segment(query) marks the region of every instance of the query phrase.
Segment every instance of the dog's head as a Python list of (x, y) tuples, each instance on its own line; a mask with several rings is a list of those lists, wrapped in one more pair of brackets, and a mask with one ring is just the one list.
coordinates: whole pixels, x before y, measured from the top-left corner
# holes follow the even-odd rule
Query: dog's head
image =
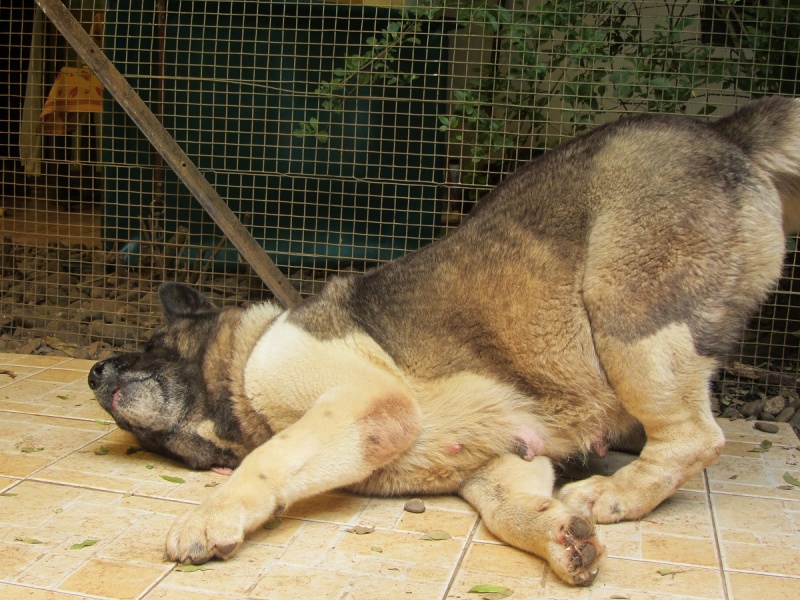
[(220, 338), (227, 339), (231, 326), (230, 309), (218, 309), (202, 295), (185, 284), (164, 283), (158, 289), (166, 322), (155, 331), (142, 352), (120, 354), (95, 364), (89, 374), (88, 383), (102, 407), (108, 412), (122, 429), (133, 433), (144, 449), (174, 457), (197, 469), (220, 468), (236, 468), (246, 453), (239, 424), (232, 410), (227, 376), (225, 350), (218, 347)]

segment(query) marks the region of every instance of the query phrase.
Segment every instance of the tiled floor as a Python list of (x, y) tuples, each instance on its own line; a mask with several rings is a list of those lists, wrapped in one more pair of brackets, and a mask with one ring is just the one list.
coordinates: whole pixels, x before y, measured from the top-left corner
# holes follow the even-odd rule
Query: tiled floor
[[(774, 436), (752, 430), (750, 422), (722, 422), (729, 442), (721, 460), (641, 522), (600, 527), (609, 554), (593, 587), (574, 590), (557, 581), (542, 560), (501, 544), (483, 528), (472, 508), (455, 497), (426, 498), (427, 511), (421, 514), (403, 512), (404, 499), (371, 499), (333, 492), (290, 508), (277, 528), (263, 529), (251, 537), (234, 559), (183, 572), (162, 559), (163, 540), (174, 516), (202, 499), (224, 478), (211, 472), (192, 472), (171, 461), (136, 449), (136, 440), (111, 424), (85, 385), (89, 362), (55, 358), (0, 354), (0, 598), (68, 599), (74, 597), (172, 599), (251, 598), (258, 599), (477, 599), (491, 595), (468, 592), (474, 585), (496, 585), (513, 589), (512, 599), (554, 598), (692, 598), (781, 599), (800, 598), (800, 489), (783, 481), (784, 472), (800, 480), (800, 443), (786, 425)], [(429, 530), (445, 530), (452, 538), (438, 541), (421, 539)], [(765, 438), (773, 443), (766, 452), (753, 452)], [(349, 530), (358, 525), (375, 529), (363, 535)], [(179, 477), (184, 483), (166, 481), (162, 476)]]

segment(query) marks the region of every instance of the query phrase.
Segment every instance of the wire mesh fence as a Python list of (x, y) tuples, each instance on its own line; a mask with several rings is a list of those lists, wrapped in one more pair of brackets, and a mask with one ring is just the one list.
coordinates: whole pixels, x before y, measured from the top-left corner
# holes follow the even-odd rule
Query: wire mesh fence
[[(800, 8), (778, 0), (604, 1), (552, 0), (276, 0), (272, 1), (70, 0), (67, 6), (302, 295), (312, 295), (333, 275), (382, 263), (428, 244), (454, 227), (486, 191), (521, 163), (586, 130), (630, 112), (667, 112), (710, 118), (726, 114), (752, 97), (768, 94), (797, 95), (800, 56)], [(202, 287), (222, 304), (255, 301), (271, 295), (161, 157), (32, 0), (8, 0), (3, 7), (2, 75), (8, 107), (0, 121), (3, 134), (0, 351), (49, 352), (92, 358), (116, 348), (135, 346), (160, 319), (154, 288), (164, 280), (182, 280)], [(743, 403), (770, 388), (796, 389), (798, 320), (795, 241), (790, 239), (785, 279), (743, 334), (742, 343), (715, 385), (722, 403)]]

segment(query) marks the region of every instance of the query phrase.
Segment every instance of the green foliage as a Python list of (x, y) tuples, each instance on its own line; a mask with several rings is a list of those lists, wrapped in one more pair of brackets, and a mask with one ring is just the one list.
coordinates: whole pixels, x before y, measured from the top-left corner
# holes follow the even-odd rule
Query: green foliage
[[(636, 111), (687, 114), (692, 100), (715, 89), (740, 90), (750, 93), (790, 93), (789, 84), (795, 86), (800, 54), (800, 10), (787, 8), (780, 0), (743, 4), (736, 0), (719, 0), (710, 6), (716, 17), (729, 25), (724, 47), (704, 42), (699, 34), (699, 3), (694, 0), (666, 0), (661, 4), (627, 1), (567, 0), (514, 0), (510, 3), (493, 0), (421, 0), (419, 7), (403, 10), (380, 34), (368, 39), (363, 53), (349, 57), (316, 92), (324, 97), (322, 109), (340, 113), (349, 91), (364, 85), (411, 83), (415, 76), (402, 72), (396, 53), (402, 45), (421, 43), (416, 36), (428, 20), (454, 17), (456, 22), (480, 28), (495, 41), (491, 63), (478, 66), (463, 89), (453, 90), (449, 114), (439, 116), (439, 129), (467, 147), (470, 160), (463, 168), (463, 183), (478, 188), (495, 182), (490, 179), (513, 169), (520, 160), (594, 126), (597, 119), (609, 113)], [(314, 118), (296, 129), (295, 135), (327, 141)], [(702, 99), (693, 105), (706, 115), (715, 112), (716, 106)]]

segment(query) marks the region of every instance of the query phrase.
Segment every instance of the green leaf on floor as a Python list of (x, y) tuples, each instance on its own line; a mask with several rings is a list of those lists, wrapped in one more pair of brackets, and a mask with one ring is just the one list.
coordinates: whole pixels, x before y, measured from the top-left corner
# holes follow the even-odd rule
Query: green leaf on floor
[(382, 547), (376, 546), (372, 546), (371, 549), (374, 552), (379, 553), (383, 553), (383, 551)]
[(97, 539), (86, 539), (79, 543), (70, 546), (70, 550), (77, 550), (92, 546), (98, 543), (100, 541)]
[(137, 446), (132, 446), (128, 448), (127, 447), (125, 454), (128, 456), (132, 455), (142, 450), (143, 449)]
[(58, 399), (65, 400), (69, 400), (69, 397), (65, 395), (58, 395), (56, 396)]
[(44, 447), (31, 447), (28, 446), (20, 448), (20, 451), (24, 453), (32, 453), (39, 452), (44, 450)]
[(34, 545), (44, 543), (39, 540), (32, 538), (19, 536), (14, 538), (15, 540), (23, 543), (28, 544)]
[(0, 493), (0, 497), (14, 497), (18, 495), (19, 494), (8, 492), (2, 492), (4, 493)]
[(506, 598), (514, 594), (514, 590), (504, 586), (480, 584), (474, 586), (468, 590), (468, 593), (478, 593), (483, 594), (482, 599), (490, 600)]
[(758, 447), (752, 449), (747, 452), (764, 453), (768, 451), (772, 448), (772, 442), (768, 440), (762, 440)]
[(107, 425), (105, 426), (112, 425), (113, 423), (108, 421), (102, 420), (95, 420), (94, 422), (97, 424), (102, 425)]
[(789, 473), (785, 472), (783, 476), (784, 481), (785, 481), (791, 485), (800, 488), (800, 480), (794, 477)]
[(100, 447), (94, 450), (94, 454), (102, 456), (102, 455), (106, 455), (110, 452), (108, 448), (104, 446), (100, 446)]
[(145, 465), (146, 470), (147, 469), (154, 469), (154, 465), (149, 463)]
[(166, 481), (170, 482), (171, 483), (181, 484), (186, 483), (185, 480), (179, 477), (166, 475), (161, 475), (160, 477)]
[(427, 533), (423, 535), (420, 539), (423, 540), (441, 541), (451, 539), (451, 535), (445, 531), (441, 530), (432, 530)]

